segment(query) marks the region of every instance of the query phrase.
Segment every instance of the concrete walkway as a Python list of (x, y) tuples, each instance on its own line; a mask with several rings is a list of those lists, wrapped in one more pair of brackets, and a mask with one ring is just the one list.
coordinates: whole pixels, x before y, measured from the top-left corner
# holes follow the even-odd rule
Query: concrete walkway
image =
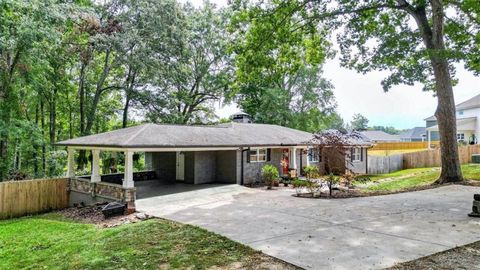
[(480, 219), (469, 218), (466, 214), (471, 211), (473, 193), (480, 193), (480, 188), (454, 185), (428, 190), (384, 196), (332, 200), (297, 198), (291, 196), (292, 192), (287, 190), (267, 191), (231, 185), (214, 188), (208, 194), (207, 189), (186, 192), (184, 197), (177, 194), (138, 200), (137, 209), (152, 215), (198, 226), (220, 234), (291, 263), (309, 269), (373, 269), (387, 267), (399, 262), (406, 261), (475, 241), (480, 240)]

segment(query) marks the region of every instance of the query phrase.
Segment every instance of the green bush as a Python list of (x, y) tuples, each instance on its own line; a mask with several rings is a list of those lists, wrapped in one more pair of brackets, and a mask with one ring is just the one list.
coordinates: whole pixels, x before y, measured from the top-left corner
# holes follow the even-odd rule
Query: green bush
[(371, 181), (371, 178), (367, 175), (359, 175), (357, 176), (353, 179), (357, 182), (361, 183), (365, 183)]
[(319, 170), (317, 166), (309, 165), (305, 167), (304, 168), (303, 170), (307, 179), (307, 180), (311, 180), (313, 178), (318, 178), (320, 174), (319, 175)]
[(270, 189), (276, 180), (278, 180), (279, 176), (279, 174), (278, 170), (275, 166), (268, 164), (262, 167), (262, 177), (265, 183), (269, 189)]

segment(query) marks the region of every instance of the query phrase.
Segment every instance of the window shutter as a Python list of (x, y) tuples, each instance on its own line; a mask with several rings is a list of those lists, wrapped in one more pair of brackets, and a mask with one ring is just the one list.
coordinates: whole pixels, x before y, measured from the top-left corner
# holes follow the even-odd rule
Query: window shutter
[(363, 163), (363, 148), (360, 148), (360, 152), (361, 154), (360, 159)]
[(267, 161), (271, 161), (271, 150), (269, 147), (267, 150)]
[(354, 159), (354, 148), (351, 148), (350, 153), (350, 159), (352, 163)]
[(246, 157), (247, 163), (250, 163), (250, 150), (249, 150), (244, 153), (246, 153)]

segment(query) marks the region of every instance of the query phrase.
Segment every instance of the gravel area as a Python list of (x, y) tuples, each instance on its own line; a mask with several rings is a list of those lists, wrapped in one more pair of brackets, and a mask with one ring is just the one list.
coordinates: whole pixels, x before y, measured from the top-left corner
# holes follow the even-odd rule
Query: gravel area
[(434, 270), (441, 269), (445, 270), (450, 269), (480, 269), (480, 241), (448, 250), (411, 261), (399, 264), (388, 269), (397, 270), (429, 269)]

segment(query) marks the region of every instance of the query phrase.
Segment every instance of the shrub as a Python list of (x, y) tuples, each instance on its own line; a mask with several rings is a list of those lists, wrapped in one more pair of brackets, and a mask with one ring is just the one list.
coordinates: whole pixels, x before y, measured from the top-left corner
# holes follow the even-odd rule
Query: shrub
[(279, 175), (278, 169), (275, 166), (268, 164), (262, 167), (262, 177), (264, 181), (268, 188), (269, 189), (271, 189), (272, 186), (277, 179), (278, 181)]
[(359, 175), (357, 176), (353, 179), (357, 182), (361, 183), (365, 183), (371, 181), (371, 178), (367, 175)]
[(310, 165), (305, 167), (304, 168), (304, 172), (307, 179), (307, 180), (311, 180), (313, 178), (318, 178), (320, 174), (319, 175), (319, 170), (317, 166)]

